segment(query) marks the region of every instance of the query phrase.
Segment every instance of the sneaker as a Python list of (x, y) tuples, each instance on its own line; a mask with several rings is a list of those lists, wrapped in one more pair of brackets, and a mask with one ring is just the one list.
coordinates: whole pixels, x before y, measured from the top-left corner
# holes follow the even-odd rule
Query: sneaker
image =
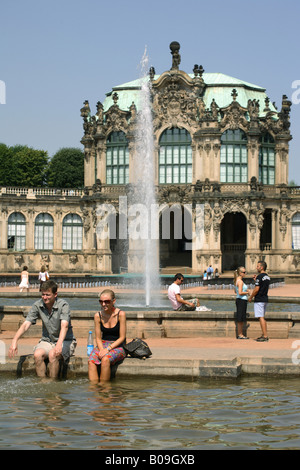
[(255, 340), (258, 342), (268, 342), (269, 340), (269, 338), (267, 337), (262, 336), (258, 338)]

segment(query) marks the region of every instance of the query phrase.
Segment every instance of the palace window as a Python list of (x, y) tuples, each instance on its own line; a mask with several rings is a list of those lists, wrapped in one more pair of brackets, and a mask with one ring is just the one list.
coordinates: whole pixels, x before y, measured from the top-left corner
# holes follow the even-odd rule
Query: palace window
[(272, 136), (268, 133), (262, 136), (260, 140), (259, 163), (259, 181), (264, 184), (271, 185), (275, 185), (275, 142)]
[(297, 212), (292, 219), (292, 248), (295, 250), (300, 250), (300, 212)]
[(109, 136), (106, 143), (106, 183), (110, 185), (128, 184), (129, 180), (129, 153), (128, 142), (125, 134), (121, 131), (117, 132), (112, 132)]
[(35, 222), (35, 234), (34, 232), (35, 248), (37, 250), (53, 250), (53, 238), (54, 224), (53, 219), (51, 215), (46, 213), (41, 213), (36, 217)]
[(160, 139), (159, 162), (159, 184), (183, 184), (192, 182), (192, 160), (191, 137), (186, 129), (172, 128), (163, 132)]
[(76, 214), (69, 214), (64, 218), (63, 222), (62, 245), (62, 250), (70, 250), (77, 251), (82, 250), (83, 229), (83, 225), (81, 217)]
[(16, 251), (21, 251), (25, 250), (26, 246), (26, 220), (23, 214), (15, 212), (11, 214), (8, 219), (8, 249)]
[(246, 183), (248, 180), (248, 163), (247, 140), (247, 136), (242, 130), (238, 129), (225, 131), (221, 137), (220, 171), (220, 182), (229, 183)]

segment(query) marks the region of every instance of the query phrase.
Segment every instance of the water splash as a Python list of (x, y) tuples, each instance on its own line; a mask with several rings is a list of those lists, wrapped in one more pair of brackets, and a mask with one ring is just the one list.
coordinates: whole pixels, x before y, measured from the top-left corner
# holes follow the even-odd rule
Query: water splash
[(135, 155), (135, 182), (136, 200), (146, 208), (147, 218), (147, 235), (141, 244), (142, 254), (144, 262), (144, 283), (146, 306), (154, 305), (160, 288), (159, 273), (159, 247), (158, 238), (153, 237), (153, 226), (158, 223), (157, 219), (153, 220), (151, 209), (156, 206), (155, 181), (154, 141), (152, 113), (151, 96), (151, 84), (148, 73), (148, 65), (149, 61), (146, 47), (140, 64), (141, 70), (141, 83), (140, 100), (138, 108), (135, 137), (136, 148)]

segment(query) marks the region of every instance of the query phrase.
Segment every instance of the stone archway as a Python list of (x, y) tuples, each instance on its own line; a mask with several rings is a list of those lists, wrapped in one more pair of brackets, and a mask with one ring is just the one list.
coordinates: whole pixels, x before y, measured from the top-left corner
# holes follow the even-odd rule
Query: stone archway
[(192, 239), (192, 217), (189, 211), (184, 207), (179, 204), (174, 204), (166, 208), (161, 212), (159, 222), (159, 246), (160, 266), (161, 268), (174, 267), (183, 267), (192, 268), (192, 247), (191, 243)]
[(235, 270), (239, 266), (245, 266), (245, 254), (247, 243), (247, 223), (245, 215), (239, 212), (240, 213), (227, 213), (225, 214), (221, 224), (221, 240), (222, 262), (222, 272)]
[(124, 216), (122, 213), (121, 215), (117, 213), (115, 219), (113, 227), (113, 236), (110, 236), (109, 245), (111, 252), (111, 265), (112, 273), (120, 273), (127, 272), (128, 268), (128, 257), (129, 241), (127, 237), (123, 239), (119, 237), (120, 231), (120, 223), (127, 227), (127, 220), (123, 220)]

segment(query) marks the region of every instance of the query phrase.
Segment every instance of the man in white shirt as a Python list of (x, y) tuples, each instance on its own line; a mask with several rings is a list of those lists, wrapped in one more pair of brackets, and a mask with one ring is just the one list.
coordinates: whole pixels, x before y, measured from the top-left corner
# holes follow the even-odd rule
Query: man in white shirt
[(177, 273), (174, 278), (174, 282), (170, 286), (168, 290), (168, 297), (172, 304), (173, 310), (181, 311), (183, 310), (188, 311), (192, 311), (197, 309), (195, 308), (200, 306), (200, 303), (198, 299), (194, 299), (184, 300), (181, 295), (180, 287), (185, 279), (181, 273)]

